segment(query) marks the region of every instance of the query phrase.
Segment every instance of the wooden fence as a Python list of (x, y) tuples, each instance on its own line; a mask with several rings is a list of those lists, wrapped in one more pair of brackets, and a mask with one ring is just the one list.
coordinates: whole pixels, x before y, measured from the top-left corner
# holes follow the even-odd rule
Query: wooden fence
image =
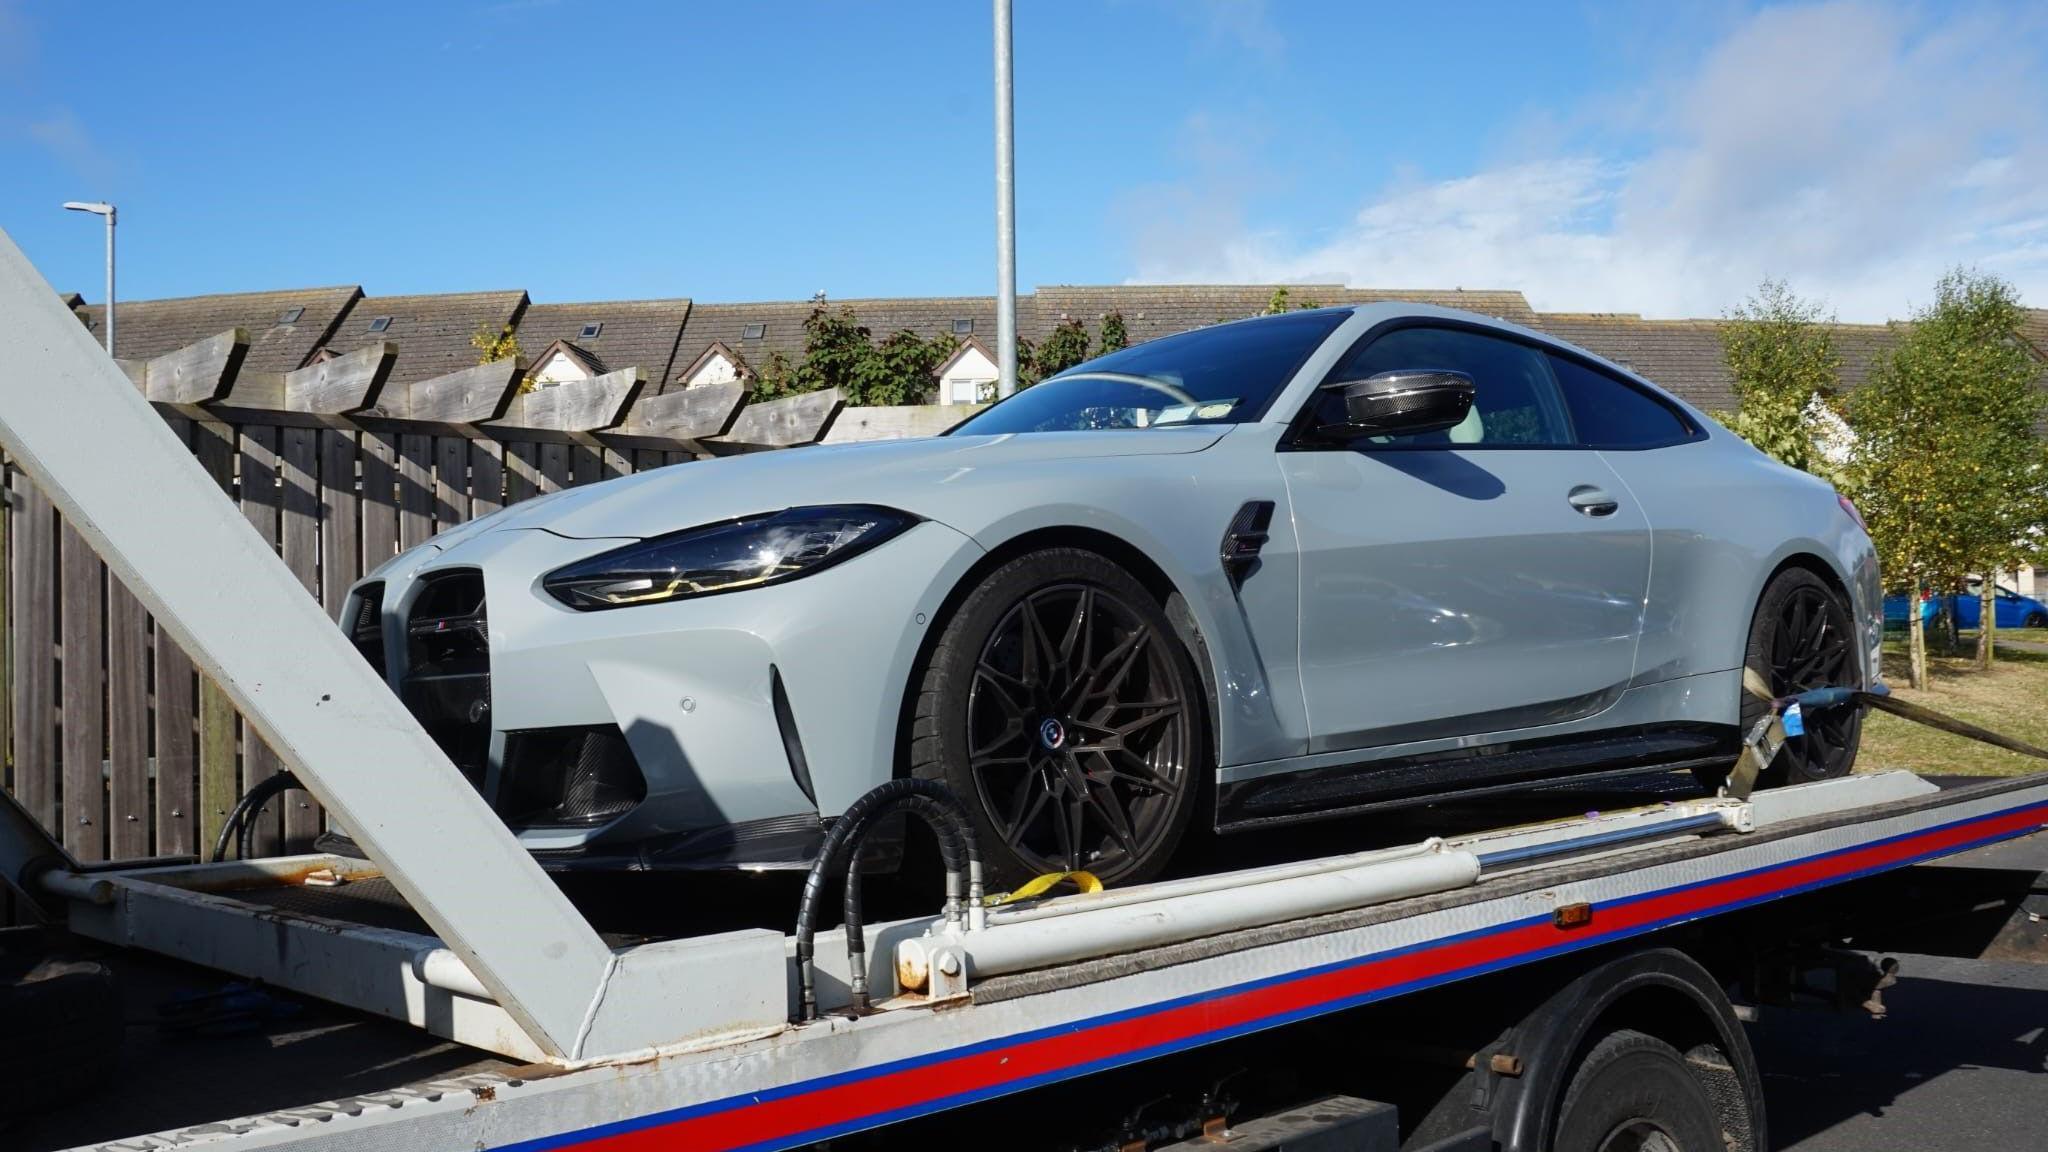
[[(522, 393), (523, 363), (501, 361), (406, 385), (388, 383), (398, 350), (389, 343), (281, 375), (240, 371), (249, 338), (237, 329), (150, 361), (120, 363), (173, 430), (332, 616), (359, 575), (441, 530), (537, 494), (721, 454), (815, 443), (827, 434), (844, 403), (834, 390), (748, 406), (737, 383), (653, 395), (640, 368)], [(280, 768), (278, 758), (242, 722), (224, 692), (208, 682), (57, 512), (31, 476), (9, 465), (0, 538), (6, 659), (0, 669), (0, 746), (7, 751), (3, 785), (82, 861), (207, 852), (242, 791)], [(262, 815), (254, 842), (262, 853), (304, 850), (323, 826), (312, 799), (294, 792)], [(233, 597), (237, 573), (221, 571), (221, 596)]]

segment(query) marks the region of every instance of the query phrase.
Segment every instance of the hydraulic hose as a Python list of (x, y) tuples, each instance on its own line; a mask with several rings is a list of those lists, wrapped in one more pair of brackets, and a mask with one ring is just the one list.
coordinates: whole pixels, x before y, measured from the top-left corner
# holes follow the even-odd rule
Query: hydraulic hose
[[(859, 846), (881, 817), (899, 810), (914, 814), (933, 828), (947, 871), (947, 919), (959, 920), (961, 893), (965, 892), (969, 917), (979, 920), (983, 892), (979, 855), (964, 811), (943, 784), (909, 777), (885, 782), (857, 799), (832, 825), (805, 880), (797, 919), (795, 956), (801, 989), (800, 1022), (816, 1018), (815, 972), (812, 966), (816, 920), (828, 879), (849, 856), (857, 863)], [(856, 882), (850, 882), (846, 905), (849, 947), (864, 947), (859, 922), (860, 899)], [(853, 968), (852, 976), (859, 1000), (866, 1000), (864, 963)]]
[(229, 839), (234, 838), (239, 859), (250, 859), (253, 855), (254, 818), (269, 801), (286, 791), (306, 789), (291, 772), (279, 772), (260, 781), (244, 793), (224, 824), (214, 846), (211, 861), (217, 863), (225, 861)]

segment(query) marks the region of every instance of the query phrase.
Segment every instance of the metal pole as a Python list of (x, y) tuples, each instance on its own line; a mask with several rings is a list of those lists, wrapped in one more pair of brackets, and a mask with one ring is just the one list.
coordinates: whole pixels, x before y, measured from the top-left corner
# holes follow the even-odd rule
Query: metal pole
[(1008, 397), (1016, 389), (1018, 370), (1016, 320), (1012, 41), (1012, 0), (994, 0), (997, 267), (998, 281), (997, 339), (999, 376), (997, 391), (999, 397)]
[(110, 358), (116, 354), (115, 261), (115, 234), (117, 210), (110, 205), (105, 215), (106, 225), (106, 311), (105, 344)]

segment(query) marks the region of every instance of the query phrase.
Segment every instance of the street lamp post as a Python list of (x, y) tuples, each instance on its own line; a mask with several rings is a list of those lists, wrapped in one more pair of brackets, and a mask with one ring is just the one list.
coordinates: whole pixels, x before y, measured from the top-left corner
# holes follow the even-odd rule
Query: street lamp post
[(998, 359), (997, 396), (1006, 398), (1016, 389), (1018, 367), (1016, 324), (1012, 44), (1011, 0), (994, 0), (996, 195), (998, 299), (997, 323)]
[(105, 345), (110, 357), (114, 355), (116, 346), (115, 295), (115, 232), (118, 212), (113, 204), (104, 202), (74, 202), (63, 204), (64, 209), (99, 215), (105, 218)]

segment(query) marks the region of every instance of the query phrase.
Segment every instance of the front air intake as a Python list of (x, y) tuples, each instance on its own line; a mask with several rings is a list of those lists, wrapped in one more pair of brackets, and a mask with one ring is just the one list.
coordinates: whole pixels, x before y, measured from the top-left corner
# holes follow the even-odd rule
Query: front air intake
[(490, 665), (487, 616), (481, 572), (472, 568), (435, 572), (426, 577), (405, 618), (406, 662), (399, 685), (399, 696), (427, 732), (472, 783), (482, 789), (488, 765), (491, 731)]
[(379, 581), (360, 586), (349, 606), (345, 628), (351, 642), (380, 676), (385, 675), (387, 668), (382, 626), (384, 585)]
[(646, 796), (646, 783), (622, 731), (614, 725), (516, 731), (507, 735), (504, 769), (497, 808), (504, 819), (514, 827), (562, 826), (585, 827), (603, 824), (630, 810)]

